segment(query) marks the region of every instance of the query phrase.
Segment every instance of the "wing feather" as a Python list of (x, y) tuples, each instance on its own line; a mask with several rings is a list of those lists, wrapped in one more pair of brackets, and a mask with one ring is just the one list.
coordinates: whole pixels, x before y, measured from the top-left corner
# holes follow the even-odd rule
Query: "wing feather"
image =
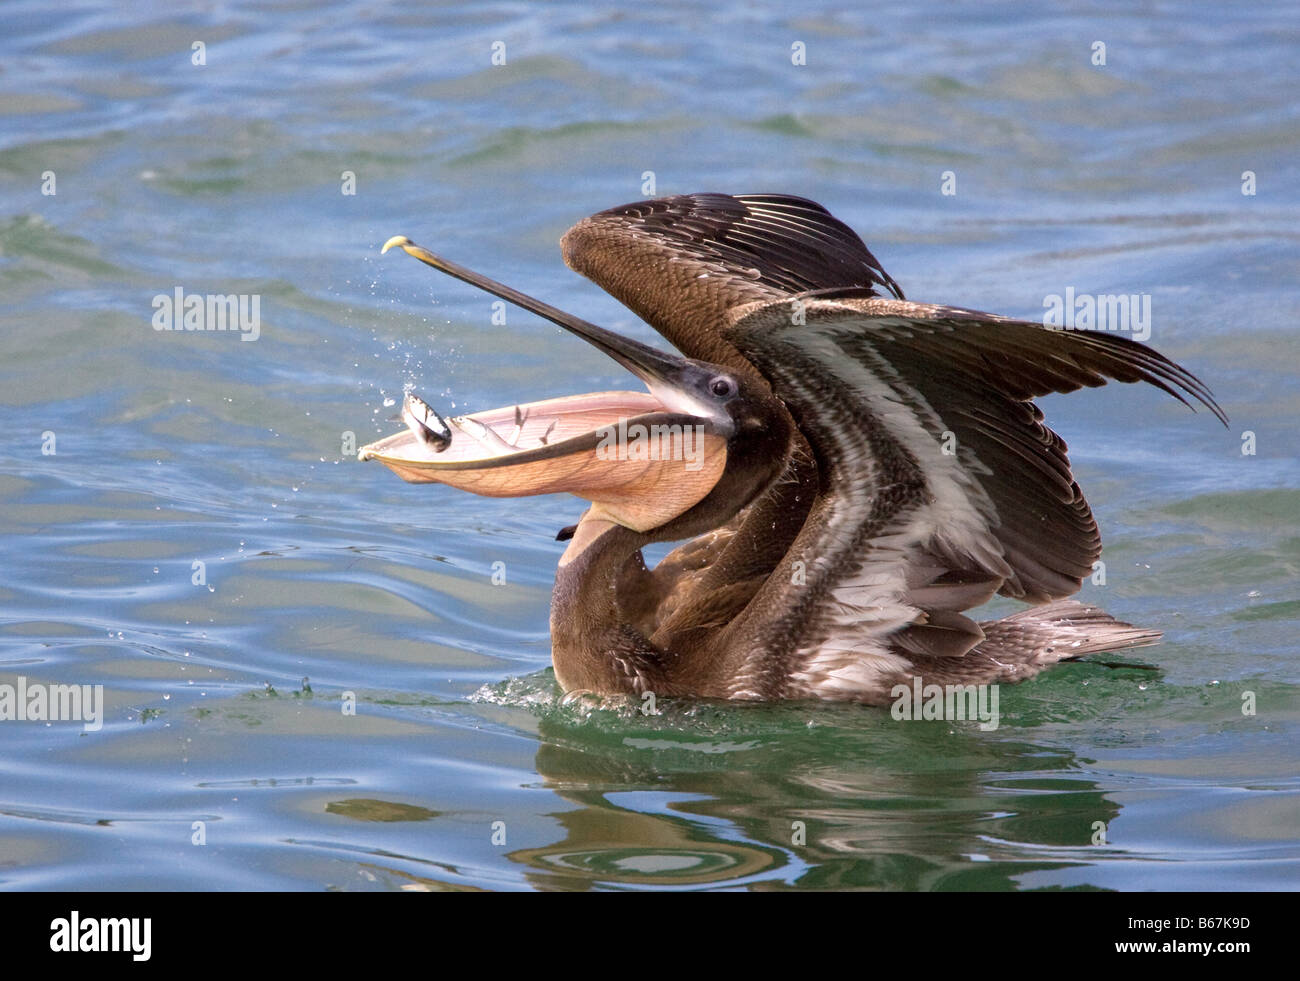
[(787, 591), (780, 582), (755, 599), (761, 609), (784, 601), (783, 634), (801, 640), (794, 684), (821, 691), (878, 683), (907, 656), (958, 657), (980, 644), (981, 627), (961, 614), (999, 592), (1034, 602), (1047, 602), (1076, 592), (1101, 551), (1097, 525), (1070, 468), (1065, 442), (1047, 427), (1032, 397), (1102, 385), (1109, 379), (1148, 383), (1205, 405), (1220, 419), (1226, 418), (1204, 385), (1184, 369), (1136, 341), (1108, 334), (1052, 330), (1041, 325), (964, 310), (874, 298), (805, 299), (801, 324), (788, 300), (745, 310), (723, 336), (758, 367), (783, 399), (814, 451), (825, 484), (788, 558), (810, 569), (808, 589)]
[(691, 357), (712, 356), (701, 344), (729, 321), (732, 307), (828, 288), (860, 288), (872, 295), (902, 296), (902, 292), (857, 234), (815, 202), (794, 196), (774, 194), (729, 195), (703, 192), (636, 202), (603, 211), (577, 223), (560, 241), (566, 264), (606, 290)]

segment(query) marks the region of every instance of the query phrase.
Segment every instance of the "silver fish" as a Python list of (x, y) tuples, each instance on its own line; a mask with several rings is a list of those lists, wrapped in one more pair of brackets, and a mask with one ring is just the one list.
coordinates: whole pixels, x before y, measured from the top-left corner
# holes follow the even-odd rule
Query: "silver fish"
[(414, 435), (423, 442), (433, 447), (436, 452), (443, 452), (452, 442), (452, 432), (446, 421), (424, 401), (408, 391), (405, 396), (402, 411), (402, 419)]
[(458, 416), (453, 419), (458, 427), (476, 440), (486, 448), (495, 452), (510, 452), (518, 448), (505, 440), (492, 427), (469, 416)]

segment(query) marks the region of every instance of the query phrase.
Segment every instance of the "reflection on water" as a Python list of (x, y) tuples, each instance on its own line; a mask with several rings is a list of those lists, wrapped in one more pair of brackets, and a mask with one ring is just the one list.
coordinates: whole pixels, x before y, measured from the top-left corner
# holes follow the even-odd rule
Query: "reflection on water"
[[(528, 877), (539, 888), (585, 889), (593, 885), (788, 885), (803, 888), (1010, 888), (1015, 875), (1098, 859), (1090, 840), (1092, 821), (1109, 824), (1120, 810), (1093, 781), (1078, 777), (1071, 754), (1015, 740), (989, 745), (974, 727), (920, 724), (899, 727), (877, 713), (815, 706), (776, 709), (670, 705), (664, 716), (649, 721), (630, 709), (599, 720), (543, 718), (536, 767), (548, 787), (571, 806), (556, 815), (565, 836), (551, 845), (514, 851), (509, 857), (529, 866)], [(1001, 773), (999, 787), (980, 786), (979, 774)], [(1032, 819), (1023, 814), (1029, 796), (1035, 797)], [(1026, 863), (1024, 847), (1032, 846), (1039, 856)], [(1032, 779), (1008, 776), (1029, 769)]]

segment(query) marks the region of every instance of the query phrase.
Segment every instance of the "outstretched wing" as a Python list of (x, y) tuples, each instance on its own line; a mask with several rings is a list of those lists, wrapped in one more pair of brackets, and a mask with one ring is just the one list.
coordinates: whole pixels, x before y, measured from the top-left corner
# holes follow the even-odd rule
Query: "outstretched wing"
[(854, 287), (867, 295), (904, 295), (855, 232), (816, 203), (800, 197), (775, 194), (731, 195), (701, 192), (637, 202), (606, 210), (577, 223), (560, 241), (566, 263), (621, 301), (688, 356), (710, 359), (706, 341), (731, 321), (728, 312), (736, 306), (819, 290)]
[[(1116, 381), (1153, 383), (1181, 400), (1187, 395), (1226, 418), (1197, 378), (1151, 349), (1117, 334), (1052, 330), (1039, 325), (960, 309), (885, 299), (811, 300), (763, 304), (743, 314), (723, 336), (763, 372), (791, 412), (815, 453), (824, 488), (787, 557), (800, 588), (791, 588), (781, 569), (753, 602), (799, 650), (795, 683), (848, 696), (907, 664), (909, 656), (960, 656), (984, 639), (979, 626), (961, 614), (999, 592), (1038, 603), (1075, 593), (1101, 551), (1097, 525), (1070, 469), (1065, 443), (1047, 427), (1031, 398)], [(763, 692), (774, 680), (753, 677), (752, 690)]]
[[(796, 295), (833, 290), (868, 296), (884, 294), (902, 297), (902, 291), (854, 231), (813, 201), (791, 195), (697, 193), (637, 202), (613, 208), (584, 219), (567, 232), (561, 243), (566, 263), (621, 301), (687, 356), (717, 363), (742, 373), (754, 369), (723, 337), (721, 332), (733, 324), (739, 309)], [(706, 554), (697, 542), (686, 545), (660, 562), (655, 575), (667, 592), (658, 612), (663, 635), (682, 643), (684, 631), (699, 635), (743, 609), (768, 571), (786, 552), (813, 496), (818, 477), (806, 453), (798, 450), (787, 479), (767, 493), (748, 520), (733, 521), (734, 535), (712, 539)]]

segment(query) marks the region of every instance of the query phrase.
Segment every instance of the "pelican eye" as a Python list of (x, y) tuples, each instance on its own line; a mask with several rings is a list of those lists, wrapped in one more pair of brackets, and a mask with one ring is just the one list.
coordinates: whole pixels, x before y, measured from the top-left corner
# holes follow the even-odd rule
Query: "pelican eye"
[(726, 398), (735, 394), (736, 386), (732, 380), (724, 376), (717, 376), (709, 382), (709, 389), (715, 397)]

